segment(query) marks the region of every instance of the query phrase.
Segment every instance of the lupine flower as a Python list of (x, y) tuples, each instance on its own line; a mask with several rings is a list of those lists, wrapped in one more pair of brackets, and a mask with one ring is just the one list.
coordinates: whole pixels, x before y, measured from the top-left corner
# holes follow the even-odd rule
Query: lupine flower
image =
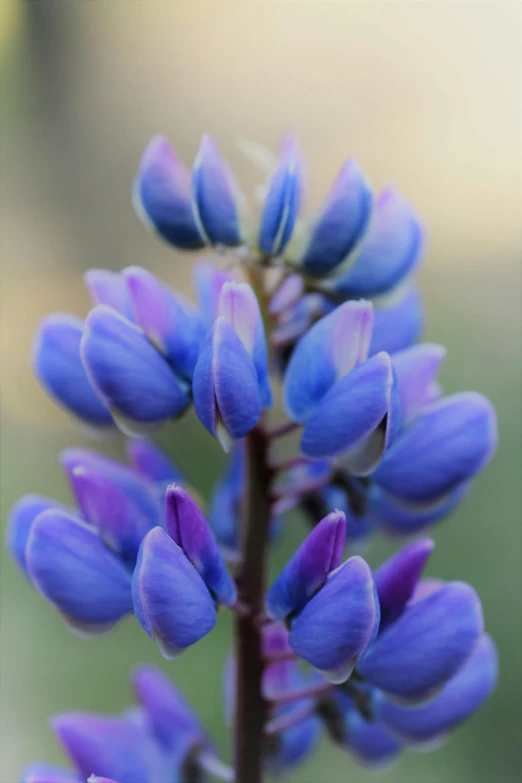
[[(210, 742), (193, 713), (174, 686), (160, 670), (149, 666), (137, 668), (133, 677), (134, 689), (141, 706), (119, 717), (81, 713), (67, 713), (55, 716), (51, 725), (74, 765), (75, 772), (40, 764), (31, 765), (22, 776), (22, 783), (80, 783), (87, 780), (99, 783), (109, 779), (122, 783), (188, 783), (218, 760)], [(93, 769), (98, 771), (91, 775)]]
[(179, 416), (187, 407), (189, 403), (186, 388), (165, 359), (147, 338), (143, 332), (109, 307), (99, 305), (91, 311), (86, 322), (81, 344), (81, 355), (91, 381), (97, 392), (116, 417), (119, 425), (131, 434), (140, 433), (143, 425), (156, 425), (171, 417)]
[(110, 410), (93, 387), (80, 357), (80, 346), (84, 323), (73, 315), (57, 313), (44, 319), (41, 323), (33, 345), (33, 368), (39, 380), (51, 397), (76, 417), (94, 427), (110, 427), (114, 424)]
[(204, 340), (200, 352), (193, 379), (193, 393), (195, 410), (205, 427), (219, 440), (225, 451), (229, 451), (233, 441), (246, 435), (256, 424), (261, 414), (261, 403), (257, 373), (253, 361), (235, 331), (221, 315)]
[[(160, 136), (145, 151), (134, 185), (134, 200), (142, 220), (170, 244), (189, 251), (214, 246), (225, 258), (226, 270), (205, 259), (196, 269), (197, 306), (145, 269), (89, 270), (84, 279), (94, 307), (85, 321), (58, 313), (43, 321), (34, 344), (34, 369), (44, 388), (74, 417), (93, 428), (121, 428), (132, 467), (83, 449), (68, 449), (61, 458), (77, 508), (70, 508), (42, 495), (27, 495), (11, 508), (6, 542), (20, 570), (74, 630), (89, 635), (101, 634), (132, 612), (166, 658), (175, 658), (213, 629), (221, 605), (236, 613), (236, 643), (225, 669), (225, 717), (235, 720), (237, 770), (222, 765), (196, 717), (162, 674), (146, 665), (135, 672), (134, 685), (141, 706), (117, 718), (76, 712), (56, 717), (54, 726), (76, 769), (71, 772), (36, 764), (24, 771), (22, 783), (191, 783), (211, 775), (226, 781), (289, 772), (311, 755), (324, 730), (359, 763), (370, 768), (386, 766), (408, 747), (433, 747), (485, 702), (497, 682), (496, 649), (485, 632), (480, 600), (470, 585), (421, 576), (434, 545), (430, 538), (413, 540), (373, 571), (358, 554), (342, 563), (344, 547), (369, 546), (373, 533), (410, 537), (441, 521), (463, 499), (496, 448), (496, 419), (490, 402), (471, 391), (444, 398), (437, 377), (446, 349), (434, 343), (416, 344), (425, 322), (421, 298), (413, 277), (421, 259), (425, 236), (419, 217), (393, 187), (375, 202), (363, 173), (353, 161), (346, 163), (314, 220), (298, 219), (303, 195), (302, 161), (295, 140), (286, 136), (272, 169), (254, 242), (241, 226), (244, 202), (232, 172), (208, 136), (204, 136), (191, 173)], [(182, 415), (192, 403), (201, 422), (231, 455), (212, 489), (207, 519), (170, 457), (143, 436), (146, 432)], [(312, 529), (266, 593), (263, 586), (269, 547), (282, 529), (281, 517), (290, 511), (303, 514)], [(270, 418), (278, 373), (287, 420), (276, 428)], [(235, 578), (226, 571), (225, 558), (237, 565)], [(283, 453), (288, 443), (301, 453)]]

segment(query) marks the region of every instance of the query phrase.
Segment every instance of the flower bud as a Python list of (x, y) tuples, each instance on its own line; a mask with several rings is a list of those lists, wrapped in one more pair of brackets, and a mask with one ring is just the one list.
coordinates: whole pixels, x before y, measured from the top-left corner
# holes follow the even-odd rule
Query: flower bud
[(267, 350), (264, 326), (258, 301), (251, 287), (244, 283), (227, 282), (222, 287), (219, 305), (219, 314), (232, 326), (252, 360), (257, 374), (262, 407), (269, 408), (272, 404), (272, 393), (269, 379)]
[(396, 498), (386, 493), (375, 484), (369, 494), (369, 509), (372, 517), (383, 532), (392, 536), (415, 535), (438, 523), (455, 509), (468, 493), (471, 487), (471, 482), (466, 482), (436, 503), (422, 504), (412, 504)]
[(130, 576), (118, 559), (104, 545), (95, 529), (72, 515), (56, 509), (51, 509), (41, 513), (33, 523), (26, 549), (26, 563), (31, 580), (35, 586), (63, 615), (74, 628), (92, 634), (105, 631), (123, 617), (132, 612)]
[(195, 643), (212, 630), (216, 621), (216, 608), (210, 593), (198, 572), (179, 547), (159, 526), (148, 533), (141, 545), (132, 582), (132, 594), (136, 616), (144, 629), (157, 643), (164, 657), (171, 659), (179, 656), (185, 648)]
[(292, 622), (289, 640), (292, 647), (297, 654), (320, 671), (330, 680), (335, 683), (343, 682), (349, 677), (359, 655), (364, 653), (375, 637), (379, 624), (379, 607), (371, 570), (362, 558), (356, 556), (349, 559), (329, 576), (325, 584), (309, 601)]
[(414, 418), (424, 407), (437, 400), (440, 395), (440, 388), (436, 382), (436, 377), (441, 364), (446, 355), (446, 349), (440, 345), (429, 343), (422, 343), (394, 354), (392, 361), (397, 377), (397, 385), (405, 424)]
[(268, 592), (266, 598), (266, 610), (269, 617), (274, 620), (283, 620), (295, 612), (300, 611), (307, 602), (324, 584), (329, 574), (340, 565), (344, 548), (346, 523), (344, 514), (335, 510), (322, 520), (312, 531), (294, 554)]
[(209, 591), (222, 603), (229, 605), (234, 604), (237, 598), (236, 588), (227, 570), (216, 541), (215, 537), (197, 504), (183, 488), (173, 484), (168, 488), (165, 499), (166, 505), (166, 518), (167, 530), (170, 536), (182, 550), (201, 576)]
[(200, 344), (205, 332), (202, 322), (191, 303), (172, 291), (147, 270), (137, 267), (127, 267), (122, 273), (127, 285), (135, 316), (136, 322), (151, 342), (168, 360), (179, 374), (186, 379), (191, 380), (197, 358)]
[(84, 276), (84, 281), (88, 290), (93, 305), (106, 305), (115, 310), (131, 322), (136, 321), (125, 278), (122, 274), (102, 269), (89, 269)]
[(260, 249), (265, 256), (277, 256), (282, 253), (291, 237), (300, 205), (301, 197), (301, 170), (297, 142), (285, 145), (282, 159), (270, 183), (264, 204), (258, 241)]
[(234, 281), (233, 276), (229, 273), (210, 262), (201, 262), (194, 267), (194, 283), (198, 299), (199, 305), (200, 316), (207, 331), (211, 328), (219, 314), (218, 310), (221, 291), (225, 283)]
[(127, 440), (127, 453), (134, 467), (145, 477), (156, 483), (161, 485), (173, 483), (183, 484), (185, 481), (181, 473), (169, 458), (165, 455), (163, 451), (151, 441), (145, 438)]
[(190, 171), (177, 157), (163, 136), (155, 136), (145, 151), (133, 188), (133, 202), (137, 213), (147, 227), (155, 231), (165, 240), (176, 247), (187, 250), (199, 249), (204, 246), (205, 242), (194, 217), (191, 198), (191, 184)]
[(197, 222), (201, 233), (209, 244), (213, 245), (236, 246), (242, 243), (242, 239), (236, 202), (235, 184), (228, 166), (220, 156), (213, 141), (209, 135), (203, 134), (201, 145), (193, 167), (192, 176), (192, 186), (193, 200)]
[(302, 257), (302, 263), (307, 273), (320, 277), (330, 273), (345, 261), (365, 232), (371, 215), (373, 198), (364, 176), (354, 159), (346, 162), (319, 213)]
[(203, 342), (194, 373), (192, 389), (196, 413), (204, 425), (214, 437), (218, 438), (225, 451), (229, 451), (233, 440), (243, 437), (254, 427), (260, 417), (261, 405), (256, 369), (250, 357), (236, 333), (223, 317), (219, 317)]
[(394, 189), (390, 188), (382, 192), (375, 205), (375, 209), (367, 233), (362, 242), (353, 265), (343, 276), (335, 280), (335, 289), (352, 297), (363, 296), (376, 296), (386, 293), (396, 286), (411, 273), (420, 260), (423, 244), (423, 232), (420, 224), (409, 204)]
[(425, 598), (409, 605), (397, 620), (384, 629), (357, 665), (358, 672), (371, 684), (390, 694), (405, 700), (418, 701), (431, 696), (452, 677), (456, 674), (469, 657), (483, 633), (483, 618), (480, 602), (474, 590), (464, 583), (453, 582)]
[(81, 354), (90, 379), (99, 395), (118, 417), (118, 423), (124, 428), (127, 422), (130, 430), (140, 429), (140, 424), (157, 424), (171, 417), (180, 415), (190, 403), (187, 393), (165, 359), (149, 341), (143, 332), (110, 308), (101, 305), (94, 308), (87, 318), (81, 344)]
[(348, 302), (340, 306), (316, 323), (299, 341), (291, 357), (284, 379), (284, 403), (287, 413), (296, 421), (303, 422), (308, 418), (334, 384), (367, 358), (372, 328), (372, 303), (361, 300)]
[(77, 417), (95, 426), (107, 427), (114, 424), (110, 411), (95, 390), (88, 377), (80, 356), (80, 344), (82, 336), (83, 322), (74, 316), (60, 313), (56, 313), (44, 319), (40, 325), (34, 342), (32, 362), (34, 371), (40, 382), (53, 399)]
[(66, 512), (73, 513), (71, 509), (47, 497), (32, 494), (23, 496), (11, 508), (7, 525), (6, 543), (11, 554), (17, 564), (26, 577), (30, 580), (26, 560), (26, 546), (34, 522), (40, 513), (49, 509), (58, 509)]
[(497, 445), (497, 428), (495, 411), (489, 400), (476, 392), (464, 392), (449, 396), (424, 409), (403, 432), (385, 456), (374, 476), (379, 486), (396, 497), (414, 503), (432, 503), (438, 501), (464, 483), (475, 477), (491, 459)]

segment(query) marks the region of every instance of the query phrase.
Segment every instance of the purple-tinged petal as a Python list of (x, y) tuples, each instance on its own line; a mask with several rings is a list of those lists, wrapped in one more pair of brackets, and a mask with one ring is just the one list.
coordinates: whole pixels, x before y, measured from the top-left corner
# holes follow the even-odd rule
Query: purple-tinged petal
[(454, 510), (468, 493), (471, 487), (471, 483), (467, 482), (437, 502), (429, 504), (412, 504), (393, 497), (387, 494), (374, 484), (369, 495), (369, 511), (377, 526), (385, 533), (394, 536), (414, 535), (427, 529), (438, 523)]
[(150, 342), (143, 332), (113, 310), (102, 304), (93, 309), (87, 318), (81, 344), (81, 355), (91, 382), (109, 408), (126, 420), (142, 423), (159, 423), (171, 417), (180, 415), (187, 407), (189, 403), (187, 392), (165, 359)]
[(136, 668), (133, 673), (132, 680), (135, 692), (139, 701), (144, 707), (158, 741), (167, 749), (171, 749), (176, 746), (180, 734), (190, 734), (199, 741), (204, 740), (204, 734), (199, 722), (194, 714), (170, 679), (159, 668), (143, 665)]
[(434, 547), (434, 541), (428, 538), (423, 538), (409, 544), (383, 563), (374, 573), (375, 584), (380, 605), (381, 617), (380, 632), (401, 615), (412, 595), (427, 561)]
[(483, 619), (481, 606), (477, 594), (470, 586), (463, 583), (453, 582), (422, 600), (410, 604), (399, 618), (379, 635), (364, 657), (358, 663), (357, 669), (368, 682), (388, 693), (406, 700), (420, 700), (433, 694), (456, 674), (472, 653), (483, 632)]
[(298, 149), (296, 141), (285, 147), (281, 162), (270, 183), (263, 210), (258, 242), (262, 253), (266, 256), (277, 256), (282, 253), (291, 237), (300, 205), (301, 197), (301, 169)]
[(419, 339), (424, 326), (424, 311), (421, 294), (417, 286), (410, 283), (404, 290), (394, 297), (392, 301), (382, 305), (375, 302), (373, 331), (369, 354), (373, 355), (385, 351), (391, 354), (409, 347)]
[(33, 344), (32, 363), (35, 374), (48, 393), (54, 400), (76, 416), (92, 425), (106, 427), (114, 424), (110, 411), (95, 390), (86, 372), (80, 356), (80, 345), (84, 322), (74, 316), (62, 313), (55, 313), (45, 318), (40, 324)]
[(84, 281), (93, 305), (107, 305), (125, 317), (129, 321), (134, 322), (135, 318), (132, 303), (129, 297), (126, 281), (122, 274), (103, 269), (89, 269), (84, 276)]
[(24, 770), (19, 783), (81, 783), (76, 774), (53, 765), (37, 763), (31, 765)]
[[(337, 486), (331, 486), (321, 491), (321, 497), (326, 504), (327, 509), (330, 511), (338, 509), (344, 513), (346, 520), (346, 542), (348, 546), (352, 548), (364, 542), (371, 534), (373, 530), (373, 521), (367, 513), (355, 513), (351, 505), (346, 491)], [(365, 488), (361, 486), (362, 503), (364, 504), (364, 498)]]
[[(304, 762), (314, 751), (320, 739), (322, 732), (321, 720), (317, 716), (311, 715), (270, 738), (265, 765), (266, 769), (272, 774), (278, 776), (285, 774)], [(294, 709), (287, 706), (286, 710)]]
[(19, 567), (26, 577), (30, 580), (26, 560), (26, 546), (33, 524), (40, 513), (49, 509), (57, 509), (65, 512), (74, 513), (72, 510), (52, 499), (43, 496), (30, 494), (22, 497), (14, 504), (9, 513), (6, 540), (7, 547)]
[(412, 604), (417, 601), (422, 600), (433, 594), (442, 588), (446, 583), (444, 580), (436, 578), (427, 578), (420, 580), (414, 590), (409, 603)]
[(374, 475), (378, 485), (397, 497), (413, 503), (429, 503), (437, 501), (477, 475), (491, 459), (497, 444), (496, 413), (490, 401), (476, 392), (463, 392), (445, 398), (422, 411), (403, 432), (386, 455)]
[(340, 380), (327, 392), (305, 425), (301, 442), (301, 450), (307, 456), (315, 458), (339, 455), (352, 449), (366, 439), (383, 421), (389, 409), (393, 378), (393, 372), (390, 357), (385, 353), (380, 353), (359, 365)]
[(347, 273), (335, 281), (336, 290), (351, 296), (376, 296), (386, 293), (396, 286), (413, 271), (420, 259), (423, 247), (423, 230), (410, 205), (394, 189), (390, 188), (383, 192), (377, 200), (368, 231), (362, 242), (355, 261)]
[(30, 578), (35, 586), (73, 625), (91, 627), (94, 633), (97, 628), (105, 630), (132, 611), (130, 576), (120, 562), (105, 546), (95, 530), (75, 517), (59, 510), (50, 509), (41, 513), (33, 524), (26, 548), (26, 560)]
[(144, 630), (156, 641), (165, 658), (174, 658), (181, 654), (185, 648), (195, 643), (212, 630), (216, 621), (216, 611), (213, 599), (197, 571), (178, 546), (161, 527), (157, 527), (148, 533), (141, 545), (132, 582), (132, 591), (135, 613)]
[(231, 282), (235, 279), (231, 274), (209, 262), (201, 262), (195, 266), (194, 275), (194, 282), (199, 304), (200, 314), (204, 324), (204, 328), (208, 331), (212, 326), (219, 314), (218, 310), (221, 291), (226, 282)]
[(268, 311), (270, 315), (275, 316), (281, 315), (286, 310), (296, 305), (300, 300), (304, 292), (304, 282), (303, 277), (299, 274), (291, 274), (286, 278), (271, 297), (268, 307)]
[(171, 290), (148, 271), (134, 265), (123, 270), (122, 275), (126, 281), (134, 310), (136, 321), (150, 341), (168, 360), (177, 372), (186, 379), (191, 379), (197, 358), (200, 344), (205, 332), (203, 324), (195, 309), (190, 302)]
[(203, 342), (194, 374), (192, 391), (196, 413), (210, 433), (218, 438), (226, 451), (230, 450), (231, 440), (243, 437), (256, 425), (261, 413), (261, 405), (256, 371), (252, 360), (235, 332), (223, 317), (219, 317)]
[(168, 488), (165, 499), (166, 505), (166, 516), (167, 530), (169, 534), (197, 570), (209, 590), (216, 598), (220, 602), (226, 605), (233, 605), (237, 598), (236, 587), (227, 570), (213, 533), (197, 504), (183, 488), (173, 484)]
[(234, 330), (253, 361), (257, 373), (262, 407), (268, 409), (272, 404), (272, 393), (270, 385), (268, 369), (268, 359), (265, 332), (260, 307), (254, 292), (248, 284), (242, 283), (228, 282), (222, 287), (219, 305), (219, 315), (224, 317)]
[(236, 246), (242, 243), (242, 239), (233, 181), (228, 166), (220, 156), (210, 135), (204, 134), (202, 138), (201, 145), (193, 167), (192, 176), (192, 191), (195, 214), (199, 229), (209, 244), (213, 245)]
[(200, 249), (205, 243), (194, 217), (191, 200), (191, 188), (190, 171), (177, 157), (164, 137), (157, 135), (151, 142), (144, 153), (133, 188), (133, 202), (137, 213), (147, 227), (155, 231), (165, 240), (171, 244), (182, 249)]
[(346, 521), (343, 512), (335, 511), (324, 518), (312, 531), (294, 554), (268, 592), (266, 598), (266, 610), (269, 617), (274, 620), (283, 620), (291, 614), (300, 610), (312, 596), (322, 587), (330, 573), (340, 565), (344, 549)]
[(325, 202), (321, 208), (302, 258), (302, 264), (308, 273), (315, 276), (326, 276), (345, 261), (364, 234), (372, 212), (373, 197), (364, 175), (354, 159), (350, 159), (345, 163)]
[(163, 484), (177, 483), (184, 484), (185, 480), (182, 474), (162, 450), (151, 441), (145, 438), (131, 439), (127, 441), (127, 453), (134, 467), (145, 477), (156, 483)]
[(82, 507), (86, 520), (96, 528), (104, 544), (126, 563), (133, 566), (135, 564), (140, 544), (147, 532), (159, 523), (159, 514), (149, 515), (105, 475), (90, 470), (86, 467), (79, 466), (73, 470), (71, 478), (76, 495), (82, 499)]
[(397, 736), (410, 743), (422, 743), (443, 737), (473, 715), (490, 696), (496, 685), (498, 674), (497, 650), (491, 638), (486, 633), (475, 648), (467, 661), (435, 697), (425, 704), (417, 706), (403, 706), (390, 701), (384, 694), (377, 692), (373, 700), (373, 707), (377, 719), (383, 723)]
[(357, 658), (373, 640), (379, 626), (379, 607), (371, 570), (362, 558), (356, 556), (351, 558), (331, 575), (318, 593), (312, 597), (292, 623), (290, 634), (290, 644), (296, 653), (335, 683), (343, 682), (349, 677)]
[(52, 720), (52, 727), (66, 751), (82, 776), (87, 778), (95, 768), (101, 776), (112, 778), (121, 783), (154, 783), (167, 780), (168, 759), (164, 756), (152, 737), (139, 726), (132, 722), (120, 718), (79, 712), (56, 715)]
[(284, 403), (287, 413), (295, 420), (301, 422), (306, 420), (336, 382), (345, 376), (355, 367), (366, 360), (372, 331), (372, 303), (362, 300), (348, 302), (342, 305), (316, 323), (299, 341), (291, 357), (284, 379)]
[(393, 365), (397, 375), (398, 390), (405, 423), (413, 419), (422, 408), (436, 401), (439, 392), (436, 379), (440, 366), (446, 355), (446, 350), (443, 346), (432, 343), (423, 343), (393, 354), (392, 359)]
[(155, 524), (159, 524), (163, 511), (162, 506), (163, 500), (159, 503), (154, 485), (134, 469), (124, 464), (93, 451), (81, 448), (71, 448), (63, 451), (60, 455), (60, 461), (66, 473), (77, 503), (88, 522), (90, 497), (85, 497), (83, 490), (83, 485), (75, 480), (75, 474), (78, 468), (85, 470), (90, 474), (97, 475), (109, 481), (132, 501), (140, 510), (143, 515)]

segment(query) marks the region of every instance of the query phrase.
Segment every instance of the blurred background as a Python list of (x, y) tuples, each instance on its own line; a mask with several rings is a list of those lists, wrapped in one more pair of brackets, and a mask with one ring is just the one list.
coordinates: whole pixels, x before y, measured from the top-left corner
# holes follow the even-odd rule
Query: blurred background
[[(343, 2), (146, 0), (78, 2), (4, 0), (0, 5), (0, 45), (2, 50), (1, 239), (1, 517), (3, 527), (11, 503), (28, 490), (69, 500), (67, 485), (56, 460), (59, 450), (74, 444), (89, 445), (39, 388), (28, 367), (32, 335), (41, 316), (55, 309), (85, 315), (88, 304), (81, 277), (90, 266), (118, 269), (131, 264), (143, 265), (189, 292), (193, 258), (177, 254), (144, 230), (130, 207), (130, 186), (142, 151), (153, 134), (164, 132), (187, 162), (195, 155), (201, 131), (211, 132), (250, 193), (260, 176), (237, 148), (241, 138), (274, 147), (287, 127), (299, 135), (309, 166), (309, 210), (319, 202), (346, 156), (355, 155), (377, 188), (393, 182), (416, 206), (430, 229), (429, 253), (420, 275), (428, 316), (426, 338), (449, 346), (442, 377), (446, 392), (474, 388), (491, 397), (499, 411), (500, 451), (464, 504), (435, 533), (437, 548), (430, 565), (431, 574), (470, 581), (482, 596), (488, 629), (500, 647), (500, 687), (486, 708), (432, 755), (406, 753), (386, 778), (391, 783), (512, 783), (520, 774), (522, 571), (521, 454), (521, 5), (517, 2)], [(136, 662), (150, 660), (164, 667), (177, 680), (228, 758), (228, 734), (221, 712), (221, 669), (230, 641), (230, 619), (223, 613), (216, 631), (179, 660), (168, 665), (132, 618), (104, 639), (84, 640), (74, 637), (16, 569), (2, 548), (1, 589), (1, 782), (15, 783), (27, 761), (63, 762), (63, 756), (46, 722), (53, 712), (75, 709), (119, 712), (131, 702), (127, 675)], [(215, 444), (191, 415), (161, 436), (178, 462), (205, 495), (224, 461)], [(326, 741), (312, 761), (290, 779), (296, 783), (362, 783), (371, 777)], [(288, 535), (273, 555), (277, 570), (304, 532), (299, 519), (290, 519)], [(393, 548), (380, 541), (368, 555), (375, 565)], [(100, 446), (116, 457), (124, 452), (117, 439)]]

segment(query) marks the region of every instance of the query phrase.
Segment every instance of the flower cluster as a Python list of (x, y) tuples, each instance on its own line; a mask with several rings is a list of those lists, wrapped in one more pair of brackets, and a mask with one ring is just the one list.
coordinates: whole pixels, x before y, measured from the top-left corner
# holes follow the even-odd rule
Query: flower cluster
[[(77, 506), (71, 509), (47, 497), (26, 495), (11, 510), (7, 545), (24, 574), (75, 631), (96, 636), (132, 613), (166, 658), (175, 658), (213, 629), (220, 605), (236, 613), (238, 638), (248, 637), (254, 660), (243, 660), (241, 643), (225, 667), (225, 711), (236, 727), (236, 779), (257, 783), (264, 770), (282, 774), (309, 756), (324, 731), (364, 765), (381, 766), (409, 747), (437, 744), (482, 705), (496, 684), (496, 651), (484, 628), (479, 598), (468, 584), (421, 578), (434, 542), (419, 537), (375, 570), (358, 554), (344, 555), (378, 532), (393, 536), (416, 536), (442, 519), (462, 500), (496, 448), (496, 417), (490, 402), (475, 391), (444, 396), (436, 377), (446, 352), (441, 345), (417, 342), (423, 327), (423, 308), (413, 276), (422, 256), (425, 232), (410, 205), (391, 187), (376, 198), (356, 162), (347, 161), (313, 221), (299, 217), (303, 184), (301, 155), (294, 139), (284, 139), (265, 188), (259, 230), (255, 232), (243, 197), (225, 160), (205, 135), (191, 173), (161, 137), (153, 140), (144, 154), (134, 186), (134, 202), (144, 223), (173, 247), (194, 251), (212, 247), (215, 256), (196, 265), (197, 306), (143, 268), (88, 271), (85, 281), (93, 307), (84, 321), (70, 314), (52, 314), (40, 324), (33, 351), (34, 371), (47, 392), (85, 429), (125, 434), (130, 464), (123, 464), (85, 449), (68, 449), (60, 457)], [(200, 726), (166, 678), (146, 667), (134, 676), (141, 707), (118, 719), (76, 714), (57, 717), (53, 725), (78, 770), (73, 775), (37, 765), (25, 772), (24, 783), (58, 783), (105, 775), (121, 783), (182, 783), (214, 775), (228, 780), (235, 773), (220, 762)], [(215, 485), (205, 514), (182, 473), (148, 437), (165, 422), (180, 417), (192, 406), (201, 422), (229, 456), (225, 472)], [(287, 512), (298, 508), (313, 528), (268, 591), (262, 590), (269, 546), (283, 531)], [(299, 435), (298, 452), (284, 459), (276, 453), (284, 436)], [(287, 422), (269, 427), (268, 412), (280, 395)], [(243, 711), (245, 688), (254, 690), (247, 717)]]

